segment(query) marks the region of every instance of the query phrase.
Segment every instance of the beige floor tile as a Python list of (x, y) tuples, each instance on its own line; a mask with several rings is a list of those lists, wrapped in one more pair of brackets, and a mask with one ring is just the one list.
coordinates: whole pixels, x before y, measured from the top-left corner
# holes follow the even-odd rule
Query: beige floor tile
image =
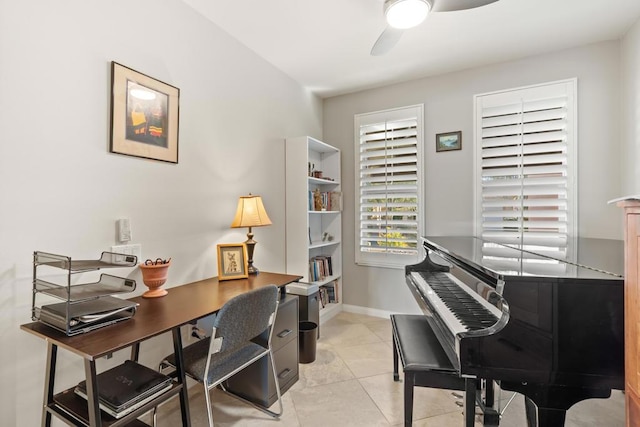
[(345, 325), (336, 326), (332, 325), (324, 327), (321, 332), (324, 336), (320, 339), (325, 343), (334, 347), (343, 347), (356, 345), (383, 342), (380, 338), (363, 324), (343, 324)]
[(384, 373), (389, 373), (390, 376), (393, 371), (393, 353), (392, 349), (387, 343), (381, 342), (366, 344), (337, 348), (336, 352), (356, 378), (361, 378)]
[[(412, 427), (464, 427), (464, 421), (463, 416), (461, 410), (453, 412), (445, 414), (413, 421)], [(482, 427), (482, 422), (476, 417), (475, 427)], [(499, 426), (503, 427), (502, 422)]]
[[(267, 426), (272, 425), (292, 427), (299, 426), (297, 415), (290, 396), (286, 392), (283, 396), (283, 413), (280, 418), (276, 419), (233, 397), (217, 389), (212, 391), (213, 417), (215, 426)], [(206, 403), (204, 397), (203, 387), (199, 385), (189, 388), (189, 399), (192, 427), (208, 427)], [(175, 398), (159, 407), (157, 427), (170, 427), (181, 425), (179, 399)], [(279, 408), (277, 402), (270, 409), (276, 412)]]
[(381, 320), (385, 320), (384, 318), (365, 315), (356, 313), (345, 312), (341, 312), (331, 319), (336, 321), (348, 323), (366, 324), (371, 322), (375, 322)]
[(357, 380), (350, 380), (344, 382), (312, 387), (294, 391), (290, 390), (291, 396), (302, 427), (325, 427), (330, 426), (351, 427), (360, 426), (364, 427), (385, 426), (389, 425), (384, 416), (370, 398)]
[[(380, 409), (390, 424), (394, 425), (403, 423), (404, 415), (404, 394), (403, 392), (404, 382), (394, 382), (392, 374), (385, 374), (364, 378), (360, 378), (359, 380), (365, 390)], [(416, 421), (425, 418), (446, 414), (450, 412), (461, 411), (460, 407), (456, 405), (457, 399), (451, 393), (451, 391), (445, 390), (416, 387), (414, 390), (413, 420)]]
[(299, 389), (349, 380), (354, 378), (354, 375), (344, 362), (338, 355), (334, 348), (323, 342), (318, 342), (316, 350), (316, 359), (313, 363), (303, 364), (299, 364), (299, 379), (297, 383), (293, 385), (292, 389)]
[(374, 321), (365, 323), (365, 326), (378, 336), (382, 340), (388, 342), (392, 342), (392, 332), (390, 320), (381, 319)]

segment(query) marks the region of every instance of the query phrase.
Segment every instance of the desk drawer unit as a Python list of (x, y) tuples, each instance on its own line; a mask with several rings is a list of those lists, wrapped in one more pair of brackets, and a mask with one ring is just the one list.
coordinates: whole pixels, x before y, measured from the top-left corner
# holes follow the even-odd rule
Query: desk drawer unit
[[(298, 297), (293, 295), (287, 295), (280, 301), (272, 338), (272, 344), (276, 369), (278, 376), (281, 390), (283, 394), (299, 379), (298, 364)], [(270, 361), (265, 357), (246, 368), (226, 381), (225, 387), (230, 391), (261, 406), (269, 407), (278, 400)]]

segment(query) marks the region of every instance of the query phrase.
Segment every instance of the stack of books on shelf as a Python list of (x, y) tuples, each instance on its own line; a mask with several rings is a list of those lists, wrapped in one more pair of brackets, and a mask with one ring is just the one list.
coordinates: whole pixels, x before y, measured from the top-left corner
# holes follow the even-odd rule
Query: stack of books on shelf
[(317, 256), (310, 259), (309, 264), (309, 280), (313, 282), (324, 280), (326, 277), (331, 276), (333, 272), (331, 256)]
[[(96, 379), (97, 383), (100, 409), (117, 419), (129, 414), (159, 396), (172, 387), (172, 381), (170, 377), (131, 360), (127, 360), (122, 364), (97, 375)], [(86, 381), (81, 381), (73, 392), (85, 399), (87, 398), (86, 387)]]
[(329, 211), (342, 211), (342, 193), (337, 191), (319, 192), (320, 199), (320, 203), (316, 203), (314, 196), (314, 191), (308, 191), (308, 209), (311, 211), (318, 211), (322, 210)]
[(319, 296), (320, 302), (323, 307), (330, 303), (339, 303), (339, 298), (338, 287), (339, 285), (338, 280), (334, 280), (331, 284), (324, 285), (319, 288)]

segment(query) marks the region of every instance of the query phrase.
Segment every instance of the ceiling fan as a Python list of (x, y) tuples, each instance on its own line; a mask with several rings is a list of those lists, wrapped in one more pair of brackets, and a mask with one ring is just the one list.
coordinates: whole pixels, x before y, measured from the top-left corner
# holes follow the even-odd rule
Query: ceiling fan
[(372, 47), (370, 54), (374, 56), (379, 56), (387, 53), (396, 45), (405, 30), (419, 25), (427, 16), (431, 12), (446, 12), (463, 10), (475, 8), (487, 5), (499, 0), (385, 0), (383, 10), (387, 21), (387, 25)]

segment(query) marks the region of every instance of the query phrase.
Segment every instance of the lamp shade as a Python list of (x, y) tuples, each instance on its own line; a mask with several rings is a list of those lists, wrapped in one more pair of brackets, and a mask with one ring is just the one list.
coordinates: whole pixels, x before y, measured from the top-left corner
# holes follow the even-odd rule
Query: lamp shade
[(251, 195), (247, 196), (241, 196), (239, 199), (236, 213), (230, 228), (251, 227), (255, 227), (271, 225), (272, 223), (266, 212), (261, 197), (256, 195)]
[(425, 19), (431, 8), (431, 4), (426, 0), (387, 0), (384, 5), (387, 22), (391, 27), (401, 29), (406, 29), (414, 27), (421, 23)]

